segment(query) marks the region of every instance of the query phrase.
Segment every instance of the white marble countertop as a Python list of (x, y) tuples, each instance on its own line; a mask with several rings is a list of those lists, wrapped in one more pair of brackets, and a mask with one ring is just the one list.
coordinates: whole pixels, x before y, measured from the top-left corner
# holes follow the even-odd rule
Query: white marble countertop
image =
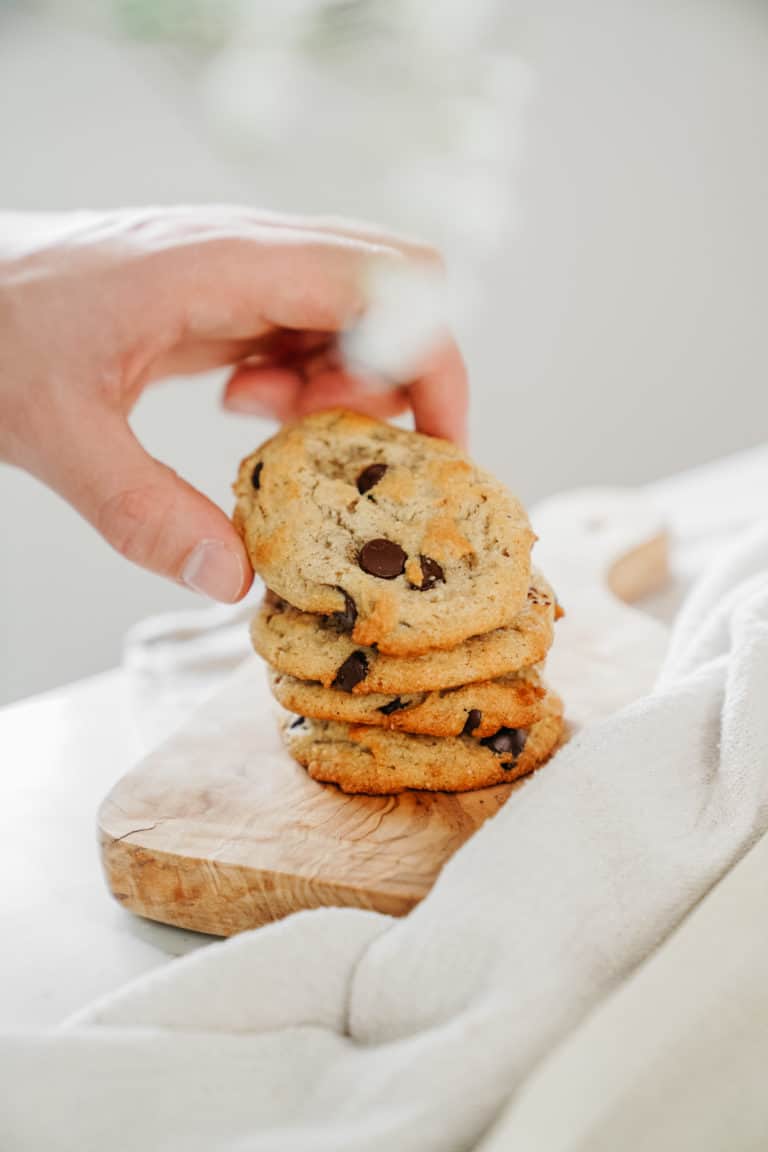
[(0, 910), (0, 1031), (13, 1031), (54, 1025), (92, 1000), (173, 957), (206, 942), (209, 938), (139, 919), (122, 910), (109, 895), (102, 877), (96, 835), (96, 811), (110, 785), (134, 763), (141, 752), (127, 706), (126, 673), (115, 671), (0, 709), (0, 826), (2, 830), (2, 894)]

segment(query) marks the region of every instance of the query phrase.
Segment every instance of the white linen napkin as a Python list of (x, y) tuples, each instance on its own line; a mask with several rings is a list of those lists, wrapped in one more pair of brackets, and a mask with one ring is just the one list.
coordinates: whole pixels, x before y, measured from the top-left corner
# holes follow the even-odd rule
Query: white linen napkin
[(604, 721), (587, 727), (456, 854), (425, 901), (402, 921), (360, 911), (319, 910), (217, 945), (163, 968), (88, 1011), (52, 1035), (0, 1040), (0, 1148), (5, 1150), (196, 1149), (424, 1152), (473, 1148), (520, 1089), (537, 1062), (656, 947), (768, 826), (768, 524), (763, 523), (735, 544), (708, 572), (687, 601), (656, 690)]
[(538, 1152), (726, 1152), (763, 1152), (768, 1146), (768, 1094), (765, 1089), (765, 1070), (768, 1063), (768, 931), (763, 910), (768, 906), (768, 836), (764, 835), (655, 953), (544, 1060), (516, 1094), (481, 1147), (483, 1152), (523, 1149)]

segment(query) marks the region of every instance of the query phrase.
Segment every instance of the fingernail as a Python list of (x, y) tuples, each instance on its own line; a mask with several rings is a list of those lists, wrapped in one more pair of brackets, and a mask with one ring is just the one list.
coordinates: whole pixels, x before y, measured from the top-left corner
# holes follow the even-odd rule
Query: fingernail
[(274, 418), (274, 409), (258, 398), (245, 392), (225, 397), (224, 406), (228, 411), (264, 418)]
[(190, 588), (215, 600), (230, 603), (236, 601), (244, 584), (244, 572), (242, 562), (238, 555), (219, 540), (203, 540), (197, 544), (186, 560), (181, 573), (181, 580)]

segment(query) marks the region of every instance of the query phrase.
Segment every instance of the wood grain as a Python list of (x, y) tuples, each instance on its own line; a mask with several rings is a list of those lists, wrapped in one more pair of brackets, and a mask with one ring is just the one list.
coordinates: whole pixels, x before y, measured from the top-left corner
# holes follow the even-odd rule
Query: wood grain
[(294, 910), (331, 904), (371, 908), (398, 915), (407, 912), (433, 884), (440, 866), (509, 795), (508, 785), (461, 796), (409, 793), (394, 797), (354, 797), (314, 781), (282, 751), (267, 695), (263, 666), (254, 659), (242, 668), (223, 693), (182, 732), (121, 781), (102, 805), (99, 820), (103, 858), (110, 887), (119, 901), (141, 915), (206, 932), (229, 934), (285, 915)]
[[(98, 817), (102, 859), (108, 885), (118, 901), (133, 912), (155, 920), (216, 935), (228, 935), (275, 920), (298, 910), (330, 905), (373, 909), (395, 915), (405, 914), (428, 892), (445, 862), (509, 797), (515, 786), (504, 785), (461, 795), (410, 792), (392, 797), (347, 796), (334, 787), (315, 783), (281, 748), (263, 666), (255, 658), (242, 667), (222, 691), (181, 730), (122, 779), (103, 802)], [(589, 593), (609, 600), (608, 573), (620, 566), (623, 591), (659, 586), (666, 560), (659, 523), (643, 511), (633, 532), (619, 503), (607, 515), (623, 515), (620, 551), (603, 546), (599, 573), (593, 565), (585, 568)], [(573, 683), (591, 654), (571, 652), (562, 666)], [(577, 642), (601, 653), (601, 638), (576, 631)], [(574, 540), (570, 527), (561, 533), (571, 559), (585, 541)], [(558, 524), (549, 508), (550, 550)], [(555, 684), (568, 702), (569, 683)], [(592, 698), (590, 715), (600, 714), (600, 704)]]

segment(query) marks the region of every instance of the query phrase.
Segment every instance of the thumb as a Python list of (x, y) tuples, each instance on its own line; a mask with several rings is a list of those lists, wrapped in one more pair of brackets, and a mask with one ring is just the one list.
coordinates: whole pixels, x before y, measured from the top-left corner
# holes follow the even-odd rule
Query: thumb
[(241, 598), (252, 584), (252, 572), (242, 541), (222, 510), (143, 449), (126, 422), (116, 413), (103, 409), (99, 412), (83, 411), (62, 452), (60, 442), (56, 475), (44, 478), (84, 516), (120, 554), (135, 563), (219, 601), (234, 602)]

